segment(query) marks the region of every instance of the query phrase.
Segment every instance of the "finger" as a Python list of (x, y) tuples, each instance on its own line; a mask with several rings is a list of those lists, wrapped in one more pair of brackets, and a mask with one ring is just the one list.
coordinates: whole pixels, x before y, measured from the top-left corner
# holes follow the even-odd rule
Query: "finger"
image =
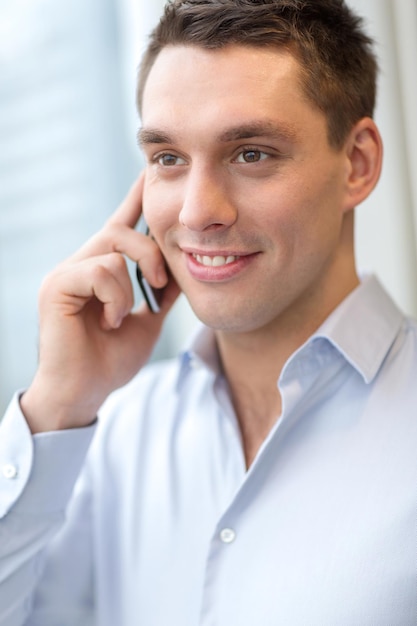
[(115, 252), (125, 254), (134, 260), (136, 259), (142, 247), (147, 245), (145, 235), (134, 230), (132, 228), (119, 223), (107, 223), (106, 226), (92, 237), (77, 251), (66, 262), (73, 263), (92, 257)]
[(63, 268), (91, 259), (114, 253), (125, 255), (135, 262), (139, 264), (144, 275), (151, 284), (156, 287), (163, 287), (167, 281), (167, 275), (165, 267), (165, 261), (157, 244), (149, 237), (121, 224), (113, 224), (108, 226), (92, 238), (66, 261), (62, 264)]
[[(133, 305), (134, 299), (132, 286), (125, 261), (122, 255), (116, 254), (110, 254), (89, 259), (76, 265), (68, 266), (50, 277), (48, 291), (55, 291), (53, 299), (67, 316), (79, 314), (94, 297), (102, 304), (102, 324), (105, 329), (119, 327), (122, 320), (130, 311)], [(46, 298), (50, 297), (47, 293)]]
[(154, 329), (162, 326), (163, 321), (170, 310), (176, 301), (181, 292), (180, 289), (174, 279), (170, 276), (168, 283), (164, 288), (162, 298), (159, 302), (160, 307), (160, 311), (156, 314), (151, 311), (145, 301), (143, 301), (132, 315), (142, 320), (145, 325), (149, 325), (150, 328)]
[[(119, 252), (125, 254), (135, 261), (139, 260), (139, 251), (141, 247), (141, 242), (148, 241), (144, 237), (144, 233), (140, 233), (133, 229), (141, 215), (144, 174), (143, 172), (134, 183), (125, 199), (120, 206), (115, 212), (107, 221), (102, 229), (94, 235), (78, 250), (67, 260), (70, 262), (77, 262), (85, 258), (112, 252)], [(148, 246), (149, 251), (153, 248)]]
[[(156, 288), (160, 288), (165, 287), (168, 281), (168, 273), (166, 267), (165, 260), (158, 246), (147, 236), (147, 246), (142, 248), (139, 255), (136, 257), (136, 261), (141, 274), (148, 281), (150, 285)], [(150, 242), (152, 246), (149, 245)]]
[(170, 273), (168, 282), (163, 292), (163, 297), (160, 303), (160, 306), (162, 313), (166, 314), (171, 308), (177, 299), (181, 292), (181, 291), (177, 283)]
[(140, 234), (133, 230), (141, 214), (143, 185), (144, 174), (142, 173), (132, 186), (126, 197), (120, 206), (115, 212), (107, 221), (102, 229), (94, 235), (77, 251), (67, 260), (76, 262), (84, 258), (112, 252), (120, 252), (130, 254), (123, 249), (127, 245), (131, 251), (136, 245), (140, 245)]
[(119, 207), (107, 221), (106, 223), (111, 225), (114, 224), (122, 224), (132, 228), (137, 224), (142, 212), (142, 200), (144, 184), (144, 172), (142, 172), (135, 182), (132, 185), (127, 195)]
[(130, 298), (128, 298), (126, 292), (113, 274), (102, 265), (95, 273), (95, 278), (92, 291), (94, 295), (102, 305), (102, 313), (100, 321), (101, 327), (105, 330), (116, 329), (120, 327), (125, 316), (129, 313), (132, 303)]

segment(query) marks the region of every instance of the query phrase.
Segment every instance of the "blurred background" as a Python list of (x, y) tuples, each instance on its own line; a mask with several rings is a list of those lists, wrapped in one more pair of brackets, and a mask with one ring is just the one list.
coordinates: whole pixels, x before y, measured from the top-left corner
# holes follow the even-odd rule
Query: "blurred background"
[[(137, 66), (149, 32), (158, 19), (165, 0), (0, 0), (0, 415), (6, 406), (14, 390), (28, 385), (35, 370), (37, 358), (37, 292), (44, 275), (95, 232), (118, 205), (141, 168), (142, 163), (135, 137), (139, 122), (135, 109), (135, 82)], [(347, 0), (366, 20), (369, 31), (378, 41), (377, 51), (382, 69), (376, 118), (384, 137), (385, 159), (383, 174), (377, 192), (357, 210), (357, 259), (359, 269), (376, 272), (401, 307), (409, 314), (417, 315), (417, 121), (417, 82), (414, 75), (417, 58), (417, 0)], [(179, 351), (196, 320), (182, 298), (170, 316), (153, 358), (169, 356)]]

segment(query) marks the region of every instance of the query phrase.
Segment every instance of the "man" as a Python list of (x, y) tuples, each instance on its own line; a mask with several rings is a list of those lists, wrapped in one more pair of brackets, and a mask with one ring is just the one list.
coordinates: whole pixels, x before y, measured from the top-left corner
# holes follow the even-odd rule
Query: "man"
[[(142, 124), (138, 137), (147, 160), (146, 170), (104, 229), (46, 279), (40, 295), (40, 365), (31, 387), (11, 404), (1, 428), (0, 457), (3, 468), (1, 508), (0, 624), (194, 626), (301, 626), (414, 625), (417, 620), (417, 564), (415, 552), (417, 513), (416, 324), (403, 316), (373, 276), (360, 280), (354, 263), (353, 210), (372, 192), (380, 174), (382, 145), (373, 117), (376, 62), (360, 20), (339, 0), (178, 0), (169, 5), (152, 37), (139, 74), (138, 101)], [(179, 360), (144, 367), (164, 319), (181, 289), (204, 325)], [(124, 255), (138, 262), (151, 286), (164, 289), (160, 314), (152, 313), (144, 306), (132, 313), (132, 290)], [(134, 231), (143, 207), (152, 238)]]

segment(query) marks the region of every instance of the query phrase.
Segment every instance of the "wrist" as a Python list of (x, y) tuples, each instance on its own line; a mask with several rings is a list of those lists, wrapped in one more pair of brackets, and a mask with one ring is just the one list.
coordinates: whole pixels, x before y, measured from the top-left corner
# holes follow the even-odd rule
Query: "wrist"
[(55, 399), (52, 393), (45, 391), (33, 384), (20, 398), (20, 406), (23, 414), (27, 422), (32, 434), (53, 431), (84, 427), (93, 423), (96, 418), (97, 408), (90, 406), (84, 406), (78, 405), (74, 402), (66, 402), (61, 399)]

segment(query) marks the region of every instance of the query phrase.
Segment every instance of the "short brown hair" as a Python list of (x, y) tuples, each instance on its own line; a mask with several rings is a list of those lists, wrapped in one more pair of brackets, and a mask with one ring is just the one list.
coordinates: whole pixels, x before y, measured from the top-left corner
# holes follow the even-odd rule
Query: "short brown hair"
[(160, 51), (167, 45), (190, 45), (210, 49), (220, 48), (233, 44), (259, 47), (266, 46), (286, 47), (300, 61), (302, 86), (309, 101), (321, 110), (327, 118), (329, 142), (333, 147), (340, 147), (354, 124), (363, 117), (373, 115), (376, 96), (377, 62), (372, 48), (373, 40), (363, 31), (363, 20), (352, 11), (343, 0), (171, 0), (166, 6), (159, 23), (150, 35), (150, 40), (139, 69), (137, 97), (138, 107), (140, 111), (147, 77)]

